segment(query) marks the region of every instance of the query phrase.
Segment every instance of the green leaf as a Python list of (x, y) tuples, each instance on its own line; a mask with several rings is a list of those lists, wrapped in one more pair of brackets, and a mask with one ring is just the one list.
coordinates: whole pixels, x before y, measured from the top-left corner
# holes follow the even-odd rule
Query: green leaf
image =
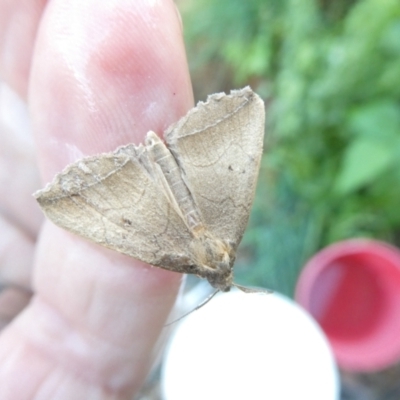
[(369, 136), (370, 137), (381, 141), (387, 139), (391, 140), (391, 138), (399, 136), (400, 130), (400, 109), (396, 101), (385, 99), (379, 99), (365, 104), (358, 107), (350, 114), (349, 123), (350, 130), (357, 135)]
[(397, 148), (381, 142), (367, 138), (359, 138), (352, 143), (347, 149), (344, 155), (344, 159), (342, 168), (338, 175), (334, 189), (337, 194), (345, 194), (354, 191), (371, 182), (375, 179), (387, 168), (391, 165), (395, 158)]

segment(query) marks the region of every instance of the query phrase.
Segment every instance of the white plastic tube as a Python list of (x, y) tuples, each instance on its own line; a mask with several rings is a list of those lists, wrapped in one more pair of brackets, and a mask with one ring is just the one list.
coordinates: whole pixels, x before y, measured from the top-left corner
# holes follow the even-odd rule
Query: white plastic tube
[(246, 294), (236, 291), (219, 295), (203, 308), (184, 318), (177, 327), (166, 349), (162, 371), (162, 392), (164, 400), (225, 400), (262, 399), (281, 400), (296, 399), (319, 400), (335, 400), (339, 398), (339, 383), (337, 369), (329, 345), (322, 331), (306, 312), (290, 300), (278, 294)]

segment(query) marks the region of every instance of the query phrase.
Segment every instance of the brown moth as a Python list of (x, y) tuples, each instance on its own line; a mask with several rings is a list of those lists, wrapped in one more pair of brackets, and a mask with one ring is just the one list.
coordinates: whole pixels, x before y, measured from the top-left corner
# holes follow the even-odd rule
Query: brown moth
[(244, 232), (253, 200), (262, 152), (265, 114), (263, 101), (250, 88), (245, 88), (228, 94), (220, 93), (209, 96), (205, 103), (200, 102), (182, 118), (164, 132), (165, 143), (153, 132), (148, 132), (144, 145), (129, 144), (118, 148), (113, 152), (82, 159), (68, 166), (43, 189), (34, 194), (47, 217), (57, 225), (92, 241), (155, 266), (181, 273), (190, 273), (207, 279), (212, 286), (222, 291), (229, 291), (233, 283), (233, 267), (236, 251)]

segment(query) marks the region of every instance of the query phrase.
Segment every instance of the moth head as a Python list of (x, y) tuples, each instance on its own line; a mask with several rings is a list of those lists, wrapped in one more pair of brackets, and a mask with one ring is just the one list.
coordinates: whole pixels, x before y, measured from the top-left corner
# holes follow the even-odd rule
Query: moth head
[(223, 292), (228, 292), (232, 286), (233, 284), (233, 276), (232, 269), (228, 270), (230, 271), (223, 270), (219, 270), (219, 273), (215, 273), (207, 275), (207, 279), (211, 286)]

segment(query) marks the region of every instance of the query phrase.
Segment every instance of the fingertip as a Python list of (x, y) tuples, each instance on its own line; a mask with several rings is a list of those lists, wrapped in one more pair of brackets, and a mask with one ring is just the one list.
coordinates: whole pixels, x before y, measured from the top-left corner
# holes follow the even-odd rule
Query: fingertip
[(173, 1), (98, 2), (93, 0), (85, 2), (55, 0), (50, 5), (40, 32), (33, 66), (30, 96), (34, 126), (36, 134), (42, 171), (46, 180), (67, 164), (83, 156), (112, 150), (117, 146), (133, 142), (141, 142), (147, 131), (153, 130), (160, 134), (187, 111), (194, 103), (179, 19)]

